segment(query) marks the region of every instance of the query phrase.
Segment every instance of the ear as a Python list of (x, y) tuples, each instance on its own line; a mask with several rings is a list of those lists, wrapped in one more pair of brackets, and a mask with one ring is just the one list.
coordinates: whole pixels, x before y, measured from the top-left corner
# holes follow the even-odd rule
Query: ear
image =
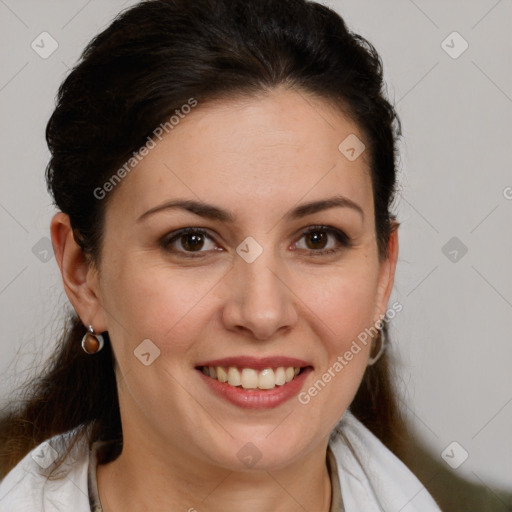
[(53, 248), (62, 277), (64, 288), (67, 296), (85, 327), (91, 325), (98, 334), (107, 330), (106, 316), (99, 300), (99, 275), (95, 266), (91, 263), (75, 240), (69, 217), (66, 213), (59, 212), (52, 218), (50, 230)]
[(388, 257), (380, 263), (378, 283), (378, 289), (375, 310), (375, 315), (374, 324), (385, 316), (388, 306), (389, 299), (392, 291), (398, 255), (398, 231), (399, 223), (395, 221), (392, 221), (392, 230), (390, 234), (388, 245)]

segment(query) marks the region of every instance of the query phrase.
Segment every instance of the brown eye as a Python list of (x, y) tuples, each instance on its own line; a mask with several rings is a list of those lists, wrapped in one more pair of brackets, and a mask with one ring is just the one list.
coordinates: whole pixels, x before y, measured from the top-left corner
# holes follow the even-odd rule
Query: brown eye
[(352, 246), (352, 240), (343, 232), (338, 229), (326, 226), (312, 226), (303, 233), (301, 239), (304, 238), (306, 247), (298, 247), (308, 251), (312, 256), (318, 256), (335, 253), (339, 251), (343, 248), (348, 248)]
[[(169, 252), (191, 257), (196, 256), (203, 256), (211, 250), (217, 248), (211, 237), (205, 230), (198, 228), (186, 228), (165, 237), (161, 242), (162, 247)], [(205, 244), (207, 247), (209, 240), (211, 247), (205, 248)]]
[(181, 235), (179, 239), (183, 248), (188, 251), (193, 251), (200, 250), (204, 244), (203, 235), (193, 234), (185, 234)]
[(328, 237), (325, 234), (325, 232), (317, 231), (311, 231), (305, 235), (306, 240), (311, 243), (307, 243), (309, 249), (323, 249), (328, 241)]

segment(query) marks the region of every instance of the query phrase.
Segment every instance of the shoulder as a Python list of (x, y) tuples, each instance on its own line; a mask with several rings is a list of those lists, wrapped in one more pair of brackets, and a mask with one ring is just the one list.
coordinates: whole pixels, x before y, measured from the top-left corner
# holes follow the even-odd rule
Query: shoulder
[(54, 437), (40, 444), (25, 456), (5, 477), (0, 483), (0, 511), (5, 512), (32, 512), (42, 510), (46, 512), (54, 512), (68, 510), (75, 512), (89, 512), (88, 485), (87, 475), (89, 460), (89, 448), (85, 435), (80, 435), (77, 442), (58, 468), (54, 470), (54, 464), (57, 458), (64, 454), (68, 447), (71, 439), (79, 433), (76, 429)]
[(362, 510), (369, 512), (385, 510), (400, 510), (404, 512), (441, 512), (434, 500), (414, 474), (366, 427), (348, 410), (347, 410), (331, 436), (329, 445), (334, 455), (338, 469), (342, 497), (346, 512)]

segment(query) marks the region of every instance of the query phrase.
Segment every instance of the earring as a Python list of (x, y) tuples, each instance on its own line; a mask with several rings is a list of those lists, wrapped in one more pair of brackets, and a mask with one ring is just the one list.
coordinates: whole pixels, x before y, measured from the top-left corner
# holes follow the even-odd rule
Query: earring
[(104, 337), (100, 334), (96, 334), (91, 324), (90, 326), (89, 324), (88, 331), (83, 337), (81, 343), (82, 348), (87, 354), (92, 355), (97, 353), (103, 349), (104, 343)]
[(367, 366), (371, 366), (373, 365), (379, 360), (383, 353), (385, 349), (387, 344), (384, 336), (384, 332), (382, 328), (379, 331), (380, 347), (378, 353), (374, 356), (369, 358), (367, 364)]

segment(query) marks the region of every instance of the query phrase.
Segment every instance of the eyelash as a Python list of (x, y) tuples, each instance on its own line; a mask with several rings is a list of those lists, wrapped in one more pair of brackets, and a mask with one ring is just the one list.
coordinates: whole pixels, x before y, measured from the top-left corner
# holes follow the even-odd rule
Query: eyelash
[[(310, 255), (317, 257), (336, 253), (344, 249), (350, 248), (354, 246), (352, 239), (341, 230), (329, 226), (319, 225), (309, 226), (305, 231), (303, 231), (299, 240), (303, 237), (311, 233), (321, 231), (334, 235), (340, 246), (334, 249), (309, 250)], [(168, 248), (174, 241), (187, 234), (199, 234), (211, 239), (209, 232), (201, 228), (190, 228), (184, 228), (164, 237), (161, 241), (162, 247), (166, 250), (178, 254), (182, 257), (187, 258), (196, 258), (204, 257), (204, 253), (209, 251), (199, 251), (195, 252), (174, 250)]]

